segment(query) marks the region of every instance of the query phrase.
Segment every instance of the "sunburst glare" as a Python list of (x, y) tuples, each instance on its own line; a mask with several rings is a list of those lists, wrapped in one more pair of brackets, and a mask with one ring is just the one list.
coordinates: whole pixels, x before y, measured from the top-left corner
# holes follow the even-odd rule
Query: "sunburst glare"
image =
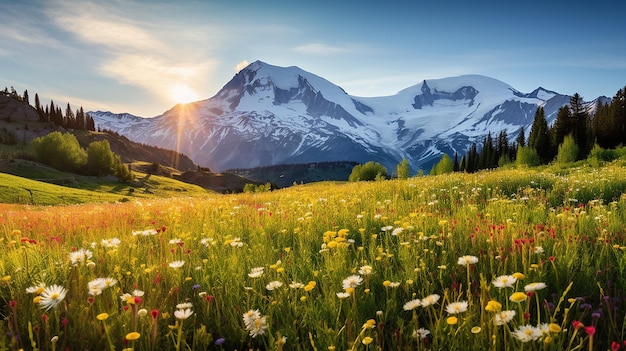
[(173, 86), (170, 90), (171, 96), (175, 102), (185, 104), (194, 101), (198, 101), (199, 97), (195, 91), (194, 91), (186, 85), (182, 84), (178, 84)]

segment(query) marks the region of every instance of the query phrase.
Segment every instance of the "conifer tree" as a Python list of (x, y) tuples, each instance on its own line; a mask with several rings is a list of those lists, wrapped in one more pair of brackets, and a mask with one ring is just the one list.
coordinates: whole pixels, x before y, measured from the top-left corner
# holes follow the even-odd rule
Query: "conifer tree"
[(29, 95), (27, 90), (25, 90), (23, 94), (22, 100), (28, 104), (30, 105)]
[(536, 151), (542, 163), (548, 163), (551, 159), (549, 131), (544, 109), (541, 105), (536, 110), (534, 119), (528, 139), (528, 146)]
[(570, 106), (572, 118), (572, 128), (571, 132), (578, 147), (579, 151), (578, 159), (585, 159), (590, 150), (592, 142), (591, 138), (589, 115), (583, 104), (583, 98), (576, 92), (570, 99)]
[(36, 92), (35, 97), (35, 108), (37, 113), (38, 113), (40, 121), (47, 121), (46, 117), (43, 110), (41, 106), (40, 100), (38, 95)]
[(526, 146), (525, 131), (523, 126), (521, 126), (519, 132), (518, 136), (516, 139), (516, 145), (518, 148), (521, 147)]
[(550, 130), (551, 148), (551, 154), (556, 155), (558, 146), (562, 143), (566, 135), (570, 134), (572, 129), (571, 126), (571, 114), (570, 109), (566, 106), (562, 106), (564, 107), (559, 108), (555, 122)]
[(613, 98), (610, 105), (610, 115), (614, 122), (615, 128), (615, 134), (619, 136), (620, 144), (626, 145), (626, 85), (624, 88), (619, 90)]
[(66, 111), (65, 116), (65, 121), (64, 126), (71, 129), (75, 129), (76, 127), (76, 119), (74, 113), (71, 108), (69, 103), (67, 103)]

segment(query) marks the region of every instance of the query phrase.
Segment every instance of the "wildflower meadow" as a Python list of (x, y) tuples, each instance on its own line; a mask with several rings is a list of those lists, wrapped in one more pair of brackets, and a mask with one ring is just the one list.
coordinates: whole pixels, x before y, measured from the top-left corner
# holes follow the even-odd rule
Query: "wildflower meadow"
[(132, 199), (123, 203), (52, 206), (0, 205), (0, 350), (496, 350), (625, 350), (626, 240), (626, 168), (616, 163), (595, 169), (589, 166), (559, 170), (507, 170), (355, 183), (315, 183), (264, 193), (209, 196), (205, 198)]

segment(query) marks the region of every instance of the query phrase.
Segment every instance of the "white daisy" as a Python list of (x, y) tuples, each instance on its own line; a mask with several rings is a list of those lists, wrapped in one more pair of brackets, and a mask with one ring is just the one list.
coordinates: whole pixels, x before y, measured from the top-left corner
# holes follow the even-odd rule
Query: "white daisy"
[(416, 308), (421, 306), (421, 302), (420, 299), (414, 299), (409, 301), (404, 304), (403, 309), (406, 311), (410, 311), (416, 309)]
[(40, 299), (38, 303), (40, 308), (47, 311), (56, 306), (63, 300), (67, 292), (65, 288), (61, 286), (57, 285), (51, 285), (53, 286), (46, 287), (40, 295)]
[(513, 288), (514, 284), (518, 281), (517, 280), (514, 276), (510, 275), (502, 275), (495, 278), (492, 283), (495, 287), (502, 289), (503, 288)]
[(545, 283), (541, 282), (533, 282), (535, 283), (531, 283), (525, 286), (525, 288), (524, 288), (526, 292), (532, 291), (536, 291), (541, 290), (547, 287), (547, 286)]
[(343, 289), (345, 290), (349, 288), (355, 288), (361, 284), (362, 284), (363, 280), (362, 276), (356, 275), (352, 275), (343, 280), (342, 285)]
[(465, 255), (461, 257), (460, 257), (457, 262), (459, 265), (464, 266), (472, 264), (476, 264), (478, 262), (478, 258), (476, 256)]
[(457, 302), (453, 302), (447, 305), (446, 308), (446, 312), (450, 314), (456, 314), (461, 313), (467, 311), (468, 306), (468, 302), (466, 301), (461, 301)]
[(440, 299), (440, 295), (436, 294), (432, 294), (426, 297), (421, 300), (421, 306), (424, 307), (425, 307), (436, 304), (439, 300)]
[(175, 317), (180, 320), (184, 320), (189, 318), (194, 312), (189, 308), (185, 308), (187, 309), (179, 309), (174, 312)]

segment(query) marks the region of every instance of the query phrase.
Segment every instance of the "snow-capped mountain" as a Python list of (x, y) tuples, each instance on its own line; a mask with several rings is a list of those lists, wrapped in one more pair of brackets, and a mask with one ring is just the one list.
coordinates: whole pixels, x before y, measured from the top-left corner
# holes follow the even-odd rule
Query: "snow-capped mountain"
[(494, 135), (505, 129), (510, 137), (515, 139), (522, 125), (528, 134), (537, 106), (543, 105), (548, 123), (552, 123), (559, 108), (569, 102), (570, 97), (540, 87), (527, 95), (498, 80), (483, 76), (471, 75), (424, 81), (390, 96), (368, 98), (351, 96), (338, 86), (320, 77), (296, 67), (279, 67), (256, 61), (238, 73), (213, 98), (184, 105), (178, 105), (159, 116), (147, 119), (127, 114), (115, 114), (108, 112), (90, 112), (98, 127), (115, 131), (135, 141), (180, 151), (200, 165), (219, 171), (231, 168), (246, 168), (279, 164), (333, 161), (379, 162), (392, 171), (402, 158), (407, 158), (414, 170), (429, 169), (443, 154), (465, 153), (473, 141), (480, 143), (489, 131)]

